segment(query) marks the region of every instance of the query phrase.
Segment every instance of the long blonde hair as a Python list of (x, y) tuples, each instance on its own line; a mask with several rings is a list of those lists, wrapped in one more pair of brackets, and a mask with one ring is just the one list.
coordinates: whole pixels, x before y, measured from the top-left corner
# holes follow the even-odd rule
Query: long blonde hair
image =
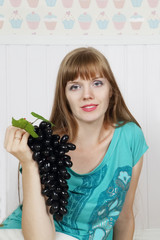
[(96, 49), (92, 47), (82, 47), (73, 50), (66, 55), (62, 61), (60, 65), (57, 77), (56, 87), (53, 105), (50, 117), (50, 121), (55, 124), (53, 131), (60, 134), (65, 133), (69, 135), (71, 142), (77, 137), (78, 125), (72, 113), (65, 94), (65, 88), (68, 81), (74, 80), (79, 76), (83, 79), (89, 79), (96, 76), (97, 72), (101, 77), (105, 77), (109, 82), (111, 87), (112, 95), (110, 99), (109, 105), (104, 118), (104, 126), (108, 124), (114, 126), (116, 123), (118, 127), (122, 126), (128, 122), (132, 121), (136, 123), (140, 128), (140, 126), (136, 120), (132, 115), (128, 109), (125, 103), (114, 76), (109, 64), (107, 60), (103, 54)]

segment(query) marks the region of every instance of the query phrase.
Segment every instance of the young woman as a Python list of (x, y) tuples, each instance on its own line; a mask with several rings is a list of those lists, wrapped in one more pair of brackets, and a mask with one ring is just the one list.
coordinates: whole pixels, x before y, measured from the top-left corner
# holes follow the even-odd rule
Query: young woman
[[(143, 133), (140, 126), (128, 109), (124, 101), (108, 62), (104, 55), (97, 50), (91, 47), (86, 48), (82, 47), (74, 50), (67, 54), (63, 60), (60, 66), (57, 78), (57, 82), (53, 106), (50, 119), (55, 125), (53, 132), (61, 136), (68, 134), (71, 142), (76, 145), (76, 150), (67, 154), (71, 156), (73, 164), (72, 168), (68, 170), (72, 177), (68, 180), (69, 190), (69, 201), (67, 206), (68, 212), (64, 217), (62, 221), (58, 222), (50, 215), (45, 203), (45, 199), (41, 194), (41, 187), (38, 170), (36, 162), (32, 160), (32, 153), (27, 144), (29, 134), (23, 130), (11, 126), (7, 128), (4, 145), (6, 150), (18, 158), (23, 170), (22, 178), (23, 186), (23, 212), (19, 207), (18, 211), (22, 213), (22, 230), (26, 240), (52, 240), (57, 239), (55, 232), (61, 232), (80, 240), (132, 240), (134, 232), (134, 223), (133, 204), (136, 190), (143, 162), (143, 155), (148, 149)], [(19, 215), (19, 225), (21, 229), (21, 215)]]

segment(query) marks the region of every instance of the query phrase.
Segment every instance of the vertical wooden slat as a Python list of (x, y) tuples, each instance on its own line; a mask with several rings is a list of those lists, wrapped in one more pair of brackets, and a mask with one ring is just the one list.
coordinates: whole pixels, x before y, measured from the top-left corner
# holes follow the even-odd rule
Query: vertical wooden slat
[(126, 71), (125, 56), (125, 47), (123, 46), (108, 46), (108, 60), (117, 83), (121, 92), (123, 97), (125, 98), (125, 93), (126, 95), (125, 89), (125, 85), (126, 77), (125, 73), (126, 75), (125, 69)]
[(0, 222), (5, 218), (6, 214), (6, 171), (6, 167), (7, 159), (6, 152), (3, 146), (4, 146), (5, 131), (6, 126), (7, 114), (6, 103), (7, 95), (6, 90), (7, 92), (6, 85), (6, 47), (7, 46), (4, 45), (0, 46), (0, 64), (1, 68), (0, 75), (0, 118), (0, 163)]
[(46, 116), (47, 112), (47, 101), (46, 96), (47, 98), (46, 78), (46, 46), (27, 46), (27, 90), (26, 88), (27, 94), (27, 114), (28, 118), (32, 120), (32, 119), (35, 120), (35, 118), (30, 114), (32, 111), (38, 113), (43, 116)]
[(47, 115), (49, 120), (50, 114), (51, 116), (51, 111), (53, 103), (55, 91), (56, 83), (57, 76), (60, 65), (61, 62), (65, 54), (66, 49), (65, 46), (46, 46), (46, 53), (47, 59), (46, 64), (47, 64), (46, 68), (47, 68), (46, 72), (47, 88)]
[[(25, 59), (26, 53), (25, 48), (22, 46), (15, 46), (9, 45), (11, 46), (7, 46), (7, 67), (6, 65), (7, 73), (7, 125), (11, 125), (12, 118), (13, 116), (16, 120), (24, 116), (25, 118), (26, 114), (26, 103), (25, 105), (26, 99), (26, 57)], [(18, 183), (17, 179), (18, 169), (18, 165), (19, 161), (12, 155), (8, 153), (7, 154), (8, 159), (7, 166), (7, 170), (6, 174), (7, 178), (7, 208), (6, 210), (8, 215), (12, 212), (15, 207), (19, 204), (18, 199)]]
[(159, 149), (160, 137), (160, 113), (159, 109), (160, 101), (160, 45), (157, 46), (148, 46), (147, 51), (147, 70), (146, 79), (148, 91), (147, 100), (147, 120), (148, 118), (147, 125), (147, 132), (149, 149), (148, 156), (148, 195), (149, 203), (148, 201), (149, 213), (148, 218), (149, 224), (149, 228), (160, 228), (160, 220), (159, 216), (160, 210), (160, 192), (159, 188), (160, 176), (159, 171), (160, 173), (160, 153)]
[[(144, 55), (144, 50), (143, 46), (139, 45), (141, 46), (127, 46), (127, 62), (126, 60), (128, 74), (126, 84), (126, 94), (127, 104), (129, 108), (129, 109), (135, 118), (141, 126), (144, 134), (146, 136), (145, 128), (144, 124), (146, 120), (145, 117), (146, 106), (144, 101), (146, 96), (146, 85), (144, 81), (144, 66), (145, 62)], [(134, 206), (134, 211), (136, 222), (136, 229), (145, 228), (147, 227), (147, 215), (148, 207), (147, 209), (148, 204), (147, 193), (147, 172), (146, 168), (147, 164), (146, 159), (146, 154), (145, 154), (143, 167), (142, 170), (137, 189), (135, 197)]]

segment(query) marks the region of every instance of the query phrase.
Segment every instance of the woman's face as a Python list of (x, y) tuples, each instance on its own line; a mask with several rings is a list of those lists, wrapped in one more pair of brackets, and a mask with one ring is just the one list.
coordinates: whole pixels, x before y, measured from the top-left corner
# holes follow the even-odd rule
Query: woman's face
[(77, 121), (92, 122), (104, 117), (104, 115), (107, 109), (109, 104), (109, 100), (111, 96), (110, 85), (107, 79), (106, 78), (102, 78), (97, 75), (97, 77), (89, 80), (84, 80), (79, 77), (73, 81), (69, 81), (66, 86), (65, 93), (72, 112)]

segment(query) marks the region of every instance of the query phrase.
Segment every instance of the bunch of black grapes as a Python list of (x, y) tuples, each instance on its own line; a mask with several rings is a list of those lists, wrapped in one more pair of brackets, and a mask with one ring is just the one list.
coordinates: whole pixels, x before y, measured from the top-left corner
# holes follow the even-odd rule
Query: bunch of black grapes
[(60, 136), (56, 134), (52, 134), (52, 130), (50, 122), (42, 121), (38, 126), (34, 125), (34, 131), (38, 134), (39, 138), (34, 138), (30, 135), (28, 139), (28, 145), (33, 152), (32, 158), (38, 163), (39, 169), (40, 178), (42, 189), (42, 195), (47, 196), (46, 205), (50, 206), (49, 211), (54, 217), (57, 221), (61, 221), (63, 219), (63, 215), (67, 214), (67, 209), (66, 207), (68, 203), (69, 194), (68, 193), (68, 187), (67, 180), (71, 177), (67, 170), (67, 166), (68, 168), (72, 167), (71, 156), (64, 154), (71, 150), (75, 150), (76, 146), (71, 143), (67, 143), (69, 136), (64, 134), (60, 139)]

